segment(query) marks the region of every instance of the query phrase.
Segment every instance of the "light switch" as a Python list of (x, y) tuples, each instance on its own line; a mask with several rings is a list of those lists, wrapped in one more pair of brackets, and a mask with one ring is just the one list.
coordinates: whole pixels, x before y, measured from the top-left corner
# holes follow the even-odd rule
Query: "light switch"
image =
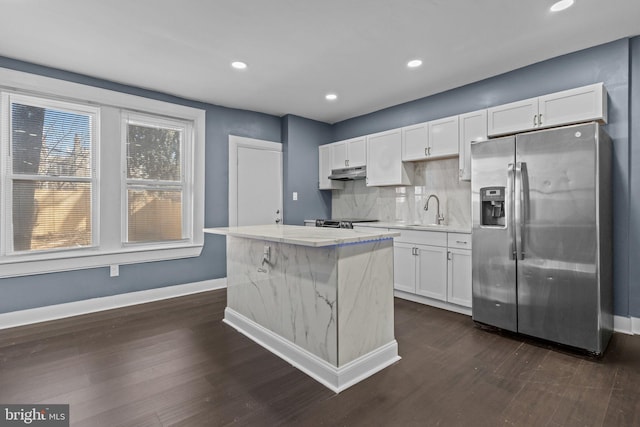
[(297, 192), (293, 192), (293, 200), (296, 201), (298, 200), (298, 194)]

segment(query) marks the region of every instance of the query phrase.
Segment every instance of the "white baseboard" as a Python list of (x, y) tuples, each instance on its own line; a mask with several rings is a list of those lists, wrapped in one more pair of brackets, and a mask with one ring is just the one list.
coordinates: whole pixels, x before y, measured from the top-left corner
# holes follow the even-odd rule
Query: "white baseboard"
[[(472, 314), (472, 309), (456, 305), (409, 293), (397, 290), (394, 290), (394, 296), (403, 299), (452, 311), (471, 316)], [(640, 318), (619, 316), (614, 316), (614, 331), (620, 333), (632, 335), (640, 335)]]
[(20, 326), (59, 319), (96, 312), (135, 305), (155, 301), (177, 297), (226, 287), (226, 278), (203, 281), (133, 292), (66, 303), (0, 314), (0, 330)]
[(395, 340), (356, 359), (341, 367), (337, 367), (274, 333), (239, 313), (227, 307), (225, 311), (224, 322), (228, 324), (247, 337), (316, 380), (336, 393), (338, 393), (359, 382), (401, 359), (398, 355), (398, 346)]
[(419, 295), (406, 292), (398, 290), (394, 290), (394, 296), (403, 299), (439, 308), (455, 312), (469, 316), (472, 314), (471, 308), (469, 308), (437, 300)]
[(640, 335), (640, 318), (632, 317), (618, 316), (614, 316), (614, 331), (631, 335)]

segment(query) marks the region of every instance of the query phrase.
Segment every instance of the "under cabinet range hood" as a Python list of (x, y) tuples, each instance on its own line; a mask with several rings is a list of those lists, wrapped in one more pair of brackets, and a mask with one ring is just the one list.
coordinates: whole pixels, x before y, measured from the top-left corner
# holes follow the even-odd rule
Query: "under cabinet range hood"
[(337, 169), (332, 169), (332, 173), (328, 178), (332, 180), (346, 181), (364, 179), (366, 178), (366, 166), (360, 166), (358, 167), (352, 167)]

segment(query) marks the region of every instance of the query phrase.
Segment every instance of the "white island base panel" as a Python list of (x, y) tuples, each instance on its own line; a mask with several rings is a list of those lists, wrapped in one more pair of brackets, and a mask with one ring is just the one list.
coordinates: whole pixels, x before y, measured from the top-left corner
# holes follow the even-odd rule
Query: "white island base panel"
[(336, 393), (340, 392), (365, 379), (401, 359), (398, 353), (398, 348), (396, 339), (340, 367), (335, 366), (285, 339), (231, 309), (227, 307), (223, 321), (264, 348), (286, 361)]
[(386, 235), (367, 235), (367, 240), (316, 246), (297, 243), (285, 243), (227, 234), (227, 307), (225, 313), (225, 322), (308, 374), (335, 392), (339, 392), (400, 359), (394, 335), (393, 276), (393, 240)]

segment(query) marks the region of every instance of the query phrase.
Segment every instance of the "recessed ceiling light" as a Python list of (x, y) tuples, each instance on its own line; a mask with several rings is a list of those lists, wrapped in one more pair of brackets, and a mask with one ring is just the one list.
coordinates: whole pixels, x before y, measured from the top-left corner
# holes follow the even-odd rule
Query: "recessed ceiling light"
[(235, 61), (231, 63), (231, 66), (236, 69), (242, 70), (247, 68), (247, 64), (244, 62), (239, 61)]
[(333, 93), (330, 93), (325, 96), (325, 98), (326, 100), (333, 101), (337, 99), (337, 95)]
[(564, 10), (568, 8), (574, 4), (574, 0), (560, 0), (551, 6), (550, 9), (552, 12), (556, 12)]
[(407, 67), (411, 68), (415, 68), (421, 66), (422, 64), (422, 60), (418, 59), (413, 59), (415, 60), (412, 60), (407, 63)]

